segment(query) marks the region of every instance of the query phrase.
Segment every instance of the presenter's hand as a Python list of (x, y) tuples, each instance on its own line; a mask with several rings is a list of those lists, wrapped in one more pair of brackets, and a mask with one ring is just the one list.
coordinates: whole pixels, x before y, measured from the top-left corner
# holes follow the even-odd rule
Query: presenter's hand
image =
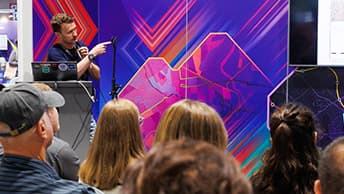
[(111, 41), (106, 41), (108, 42), (103, 42), (98, 44), (94, 47), (93, 47), (89, 53), (89, 54), (93, 54), (95, 56), (101, 55), (105, 53), (106, 53), (107, 44), (108, 45), (112, 43)]
[(87, 56), (89, 52), (88, 48), (85, 46), (81, 47), (78, 49), (78, 53), (79, 52), (81, 57), (83, 58)]

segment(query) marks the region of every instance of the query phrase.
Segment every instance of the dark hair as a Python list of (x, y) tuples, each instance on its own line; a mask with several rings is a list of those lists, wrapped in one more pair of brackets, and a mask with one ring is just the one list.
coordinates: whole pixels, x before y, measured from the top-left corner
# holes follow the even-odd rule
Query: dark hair
[(191, 139), (180, 139), (161, 143), (154, 146), (144, 159), (137, 162), (129, 166), (124, 175), (124, 182), (122, 190), (123, 194), (158, 194), (162, 193), (167, 194), (247, 194), (253, 193), (250, 183), (244, 176), (240, 170), (239, 166), (234, 158), (226, 155), (225, 152), (208, 143)]
[(324, 150), (320, 159), (318, 170), (322, 194), (344, 194), (344, 137), (340, 137), (335, 140), (329, 145)]
[(263, 193), (267, 194), (278, 193), (282, 194), (285, 193), (293, 193), (304, 194), (313, 193), (313, 188), (314, 182), (317, 178), (317, 167), (319, 154), (315, 142), (314, 133), (315, 135), (315, 123), (313, 114), (309, 109), (301, 105), (291, 103), (284, 106), (274, 112), (271, 117), (270, 124), (270, 133), (272, 141), (272, 147), (267, 150), (263, 155), (263, 162), (262, 166), (251, 178), (253, 188), (255, 193)]
[(54, 15), (50, 22), (50, 23), (52, 27), (54, 32), (60, 32), (61, 30), (61, 24), (66, 23), (70, 23), (74, 22), (74, 18), (73, 17), (68, 15), (64, 13), (59, 13), (55, 15)]

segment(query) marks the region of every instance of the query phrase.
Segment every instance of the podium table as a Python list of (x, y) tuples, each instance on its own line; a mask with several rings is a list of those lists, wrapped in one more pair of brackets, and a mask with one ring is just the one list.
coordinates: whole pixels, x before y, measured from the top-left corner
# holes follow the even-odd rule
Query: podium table
[(60, 130), (56, 135), (58, 137), (64, 140), (69, 143), (79, 156), (81, 161), (84, 160), (89, 146), (90, 132), (90, 125), (92, 109), (93, 92), (92, 81), (41, 81), (41, 83), (44, 83), (50, 86), (54, 90), (58, 92), (64, 96), (66, 102), (63, 107), (59, 108)]

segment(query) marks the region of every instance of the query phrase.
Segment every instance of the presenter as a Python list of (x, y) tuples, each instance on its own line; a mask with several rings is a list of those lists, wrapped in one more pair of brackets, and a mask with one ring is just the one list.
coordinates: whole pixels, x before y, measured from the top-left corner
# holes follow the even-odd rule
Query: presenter
[(74, 61), (78, 62), (77, 65), (78, 80), (88, 80), (89, 76), (95, 80), (100, 80), (100, 70), (99, 66), (93, 63), (96, 57), (105, 53), (107, 45), (112, 43), (111, 41), (107, 42), (103, 42), (98, 44), (89, 51), (87, 47), (83, 42), (77, 41), (78, 34), (76, 25), (73, 17), (68, 15), (64, 13), (60, 13), (53, 16), (51, 20), (51, 25), (55, 34), (59, 41), (59, 42), (51, 47), (48, 52), (48, 61)]
[[(83, 42), (77, 41), (78, 34), (76, 25), (73, 17), (68, 15), (64, 13), (58, 13), (52, 17), (51, 21), (51, 25), (54, 32), (59, 42), (51, 47), (48, 52), (48, 61), (77, 61), (77, 75), (79, 80), (88, 80), (90, 76), (94, 80), (100, 80), (100, 70), (99, 66), (94, 63), (94, 59), (98, 56), (104, 54), (106, 51), (107, 45), (111, 44), (111, 41), (107, 42), (103, 42), (98, 44), (89, 51), (87, 47)], [(91, 117), (90, 130), (90, 142), (93, 138), (95, 133), (96, 123), (92, 113)]]

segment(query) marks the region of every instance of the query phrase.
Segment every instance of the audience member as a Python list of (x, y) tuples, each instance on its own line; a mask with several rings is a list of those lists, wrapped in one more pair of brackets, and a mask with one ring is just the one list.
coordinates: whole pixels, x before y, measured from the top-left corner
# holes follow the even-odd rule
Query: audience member
[(164, 113), (158, 125), (155, 138), (154, 140), (154, 144), (161, 142), (178, 139), (184, 137), (188, 137), (194, 139), (203, 140), (208, 142), (214, 145), (223, 150), (225, 150), (227, 145), (227, 132), (222, 120), (218, 113), (213, 108), (202, 102), (191, 100), (186, 99), (177, 102), (168, 108)]
[(316, 133), (315, 128), (315, 119), (311, 111), (306, 107), (296, 104), (291, 103), (280, 108), (272, 114), (269, 125), (272, 145), (264, 154), (262, 167), (251, 177), (254, 193), (259, 194), (308, 194), (313, 193), (313, 188), (314, 182), (317, 178), (317, 167), (319, 154), (315, 142)]
[(153, 147), (151, 151), (146, 155), (144, 159), (137, 162), (129, 166), (124, 176), (124, 183), (122, 189), (122, 193), (127, 194), (249, 194), (253, 192), (249, 182), (242, 173), (237, 163), (234, 158), (226, 156), (225, 152), (206, 142), (184, 138), (174, 141), (164, 142)]
[(42, 92), (29, 84), (20, 83), (3, 89), (0, 93), (0, 140), (4, 149), (4, 154), (0, 160), (0, 193), (94, 193), (93, 188), (73, 181), (61, 179), (50, 165), (45, 162), (46, 158), (46, 153), (47, 147), (51, 144), (53, 137), (53, 127), (47, 112), (48, 107), (59, 107), (64, 103), (64, 99), (60, 94), (51, 91), (47, 92)]
[(315, 194), (344, 194), (344, 137), (339, 137), (326, 147), (322, 154), (320, 158), (318, 170), (319, 175), (319, 179), (315, 181), (314, 188)]
[[(78, 175), (80, 160), (78, 156), (68, 143), (54, 135), (52, 143), (48, 148), (46, 157), (49, 164), (54, 167), (54, 168), (61, 178), (78, 181)], [(56, 107), (48, 107), (47, 113), (52, 123), (52, 126), (55, 134), (57, 132), (60, 130), (59, 115), (58, 111), (57, 111)], [(44, 92), (53, 91), (49, 86), (43, 83), (33, 83), (32, 85), (40, 90)]]
[(91, 145), (86, 158), (80, 168), (79, 175), (82, 182), (89, 184), (101, 190), (105, 193), (117, 193), (119, 188), (118, 186), (122, 184), (122, 175), (128, 164), (134, 160), (143, 157), (145, 150), (140, 130), (139, 119), (139, 111), (135, 104), (128, 100), (124, 99), (115, 99), (106, 103), (101, 112), (98, 121), (95, 135), (93, 143)]

